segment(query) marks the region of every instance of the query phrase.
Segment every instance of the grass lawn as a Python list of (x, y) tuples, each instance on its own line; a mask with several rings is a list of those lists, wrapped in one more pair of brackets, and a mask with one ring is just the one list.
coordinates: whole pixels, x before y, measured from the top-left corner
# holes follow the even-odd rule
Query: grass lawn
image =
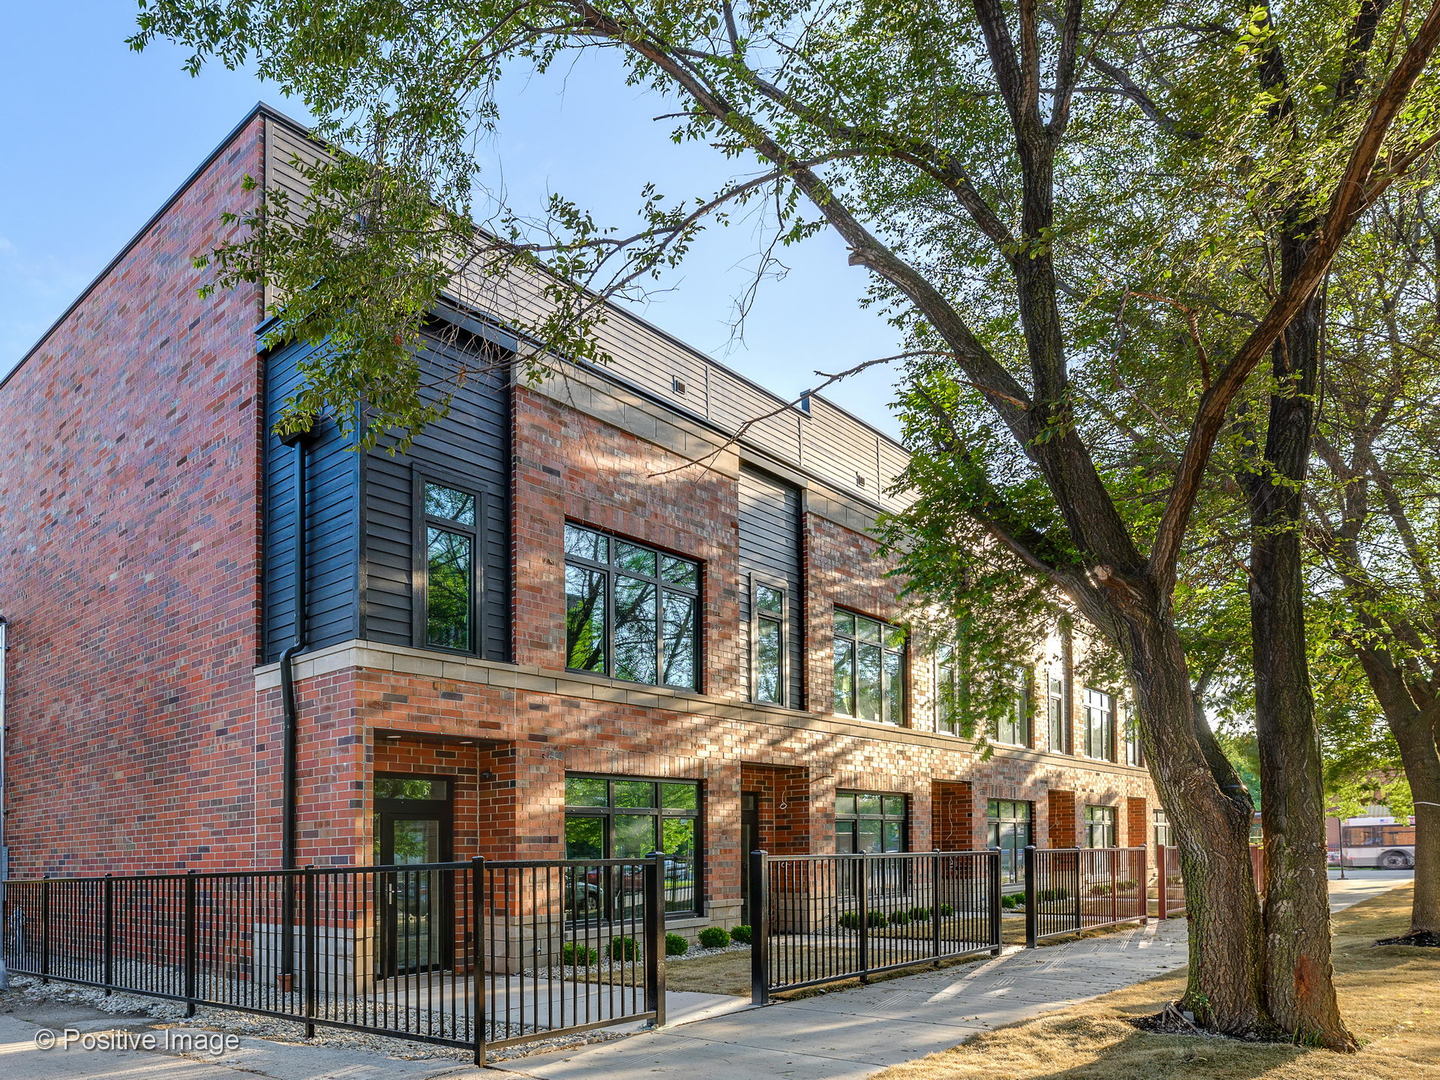
[(1359, 1054), (1343, 1055), (1282, 1045), (1252, 1044), (1223, 1039), (1141, 1033), (1121, 1018), (1153, 1014), (1183, 991), (1183, 978), (1173, 975), (1151, 980), (1045, 1017), (981, 1035), (956, 1048), (883, 1071), (880, 1080), (1227, 1080), (1440, 1080), (1440, 949), (1372, 946), (1375, 938), (1399, 935), (1407, 929), (1412, 887), (1396, 888), (1336, 915), (1334, 957), (1341, 1008), (1362, 1046)]

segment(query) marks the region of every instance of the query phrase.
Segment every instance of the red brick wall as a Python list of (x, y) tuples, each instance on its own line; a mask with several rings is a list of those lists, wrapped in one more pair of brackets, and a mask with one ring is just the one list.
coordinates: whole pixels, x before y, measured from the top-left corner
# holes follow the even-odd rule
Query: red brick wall
[(1057, 848), (1079, 846), (1079, 830), (1078, 809), (1074, 792), (1065, 790), (1050, 790), (1047, 797), (1048, 809), (1048, 825), (1044, 833), (1046, 846)]
[(741, 766), (741, 790), (757, 794), (758, 827), (757, 846), (772, 854), (803, 854), (811, 850), (809, 772), (805, 767), (776, 767), (743, 762)]
[(244, 174), (261, 175), (259, 118), (237, 135), (0, 388), (0, 611), (11, 621), (8, 681), (8, 833), (16, 875), (249, 865), (255, 857), (256, 775), (269, 734), (255, 731), (252, 666), (257, 656), (260, 380), (252, 341), (262, 311), (258, 291), (247, 287), (200, 300), (191, 260), (232, 233), (217, 219), (255, 199), (238, 186)]
[(1148, 846), (1154, 838), (1150, 836), (1150, 819), (1147, 800), (1142, 797), (1128, 797), (1126, 801), (1124, 834), (1118, 839), (1122, 845), (1131, 847)]
[(946, 851), (961, 851), (978, 849), (985, 844), (985, 821), (983, 815), (977, 815), (972, 783), (936, 781), (932, 786), (932, 803), (934, 818), (933, 840), (936, 847)]

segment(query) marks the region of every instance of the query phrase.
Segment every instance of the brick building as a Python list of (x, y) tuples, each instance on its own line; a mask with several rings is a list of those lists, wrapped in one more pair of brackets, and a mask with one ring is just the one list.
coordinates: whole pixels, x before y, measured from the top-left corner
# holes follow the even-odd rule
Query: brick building
[[(294, 807), (294, 860), (317, 865), (456, 858), (632, 855), (662, 847), (693, 866), (694, 898), (670, 913), (677, 928), (742, 920), (742, 851), (912, 850), (1148, 843), (1157, 803), (1112, 688), (1083, 686), (1059, 637), (1017, 686), (1017, 704), (986, 761), (941, 707), (936, 662), (907, 638), (904, 612), (868, 533), (904, 451), (818, 396), (795, 408), (618, 309), (603, 328), (610, 365), (571, 365), (538, 386), (502, 374), (514, 340), (505, 312), (531, 298), (523, 281), (484, 310), (458, 305), (439, 312), (424, 363), (437, 374), (480, 355), (498, 361), (494, 372), (467, 380), (451, 411), (402, 455), (348, 449), (331, 423), (293, 447), (270, 432), (309, 350), (259, 351), (265, 296), (246, 288), (200, 300), (189, 260), (224, 237), (220, 211), (242, 209), (241, 177), (293, 183), (292, 156), (310, 152), (303, 129), (262, 107), (239, 125), (0, 385), (0, 614), (8, 620), (6, 833), (14, 876), (280, 866), (288, 805)], [(294, 655), (294, 795), (287, 800), (282, 656)], [(733, 442), (743, 421), (773, 412)]]

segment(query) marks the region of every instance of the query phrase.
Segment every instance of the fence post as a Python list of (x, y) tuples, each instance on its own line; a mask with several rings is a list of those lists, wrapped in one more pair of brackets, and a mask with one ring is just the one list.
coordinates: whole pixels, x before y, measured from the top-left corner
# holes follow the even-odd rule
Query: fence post
[(186, 1017), (195, 1016), (197, 943), (196, 908), (196, 871), (190, 869), (184, 879), (183, 902), (183, 942), (184, 994), (186, 1005)]
[(1148, 881), (1148, 847), (1142, 846), (1140, 850), (1140, 871), (1138, 879), (1141, 910), (1141, 925), (1148, 925), (1149, 916), (1148, 892), (1144, 886)]
[(1107, 862), (1109, 882), (1111, 914), (1111, 923), (1118, 923), (1119, 919), (1118, 892), (1118, 880), (1116, 866), (1121, 850), (1117, 848), (1107, 852)]
[(42, 984), (49, 984), (48, 976), (50, 968), (50, 887), (49, 876), (45, 875), (41, 883), (41, 970)]
[(666, 970), (664, 891), (664, 852), (653, 852), (645, 861), (643, 875), (645, 906), (645, 1010), (654, 1014), (650, 1025), (657, 1028), (665, 1025)]
[(933, 956), (938, 967), (941, 954), (941, 919), (939, 911), (940, 895), (940, 886), (942, 867), (942, 857), (937, 848), (932, 858), (932, 886), (929, 906), (931, 913), (932, 935), (932, 948)]
[(857, 890), (858, 910), (858, 958), (859, 982), (868, 984), (869, 957), (869, 906), (868, 883), (868, 861), (866, 852), (856, 853), (855, 862), (858, 872)]
[(1025, 948), (1037, 948), (1038, 915), (1037, 862), (1037, 852), (1034, 845), (1027, 845), (1024, 850), (1023, 861), (1024, 868), (1025, 912)]
[(107, 997), (112, 993), (113, 979), (114, 915), (113, 887), (114, 883), (111, 874), (106, 873), (102, 888), (103, 964), (103, 981), (105, 985), (104, 993)]
[(1081, 892), (1083, 879), (1081, 867), (1082, 852), (1087, 849), (1081, 849), (1078, 845), (1074, 850), (1073, 862), (1074, 866), (1074, 884), (1072, 895), (1074, 902), (1074, 931), (1078, 933), (1083, 929), (1083, 909)]
[(769, 1001), (770, 912), (769, 908), (770, 894), (768, 876), (768, 855), (763, 849), (748, 852), (750, 897), (748, 898), (752, 921), (751, 967), (752, 1001), (754, 1005), (767, 1005)]
[(486, 952), (484, 880), (485, 858), (477, 855), (471, 858), (471, 878), (472, 960), (471, 964), (472, 994), (472, 1036), (474, 1063), (477, 1068), (485, 1067), (487, 1025), (485, 991), (485, 980), (488, 963)]
[(992, 947), (990, 951), (992, 956), (999, 956), (1002, 943), (1001, 881), (1002, 871), (1000, 849), (996, 848), (989, 851), (989, 911), (988, 929)]
[(317, 927), (314, 867), (308, 865), (303, 872), (304, 940), (306, 1038), (313, 1038), (315, 1034), (317, 975)]
[(1166, 866), (1166, 848), (1164, 844), (1156, 843), (1157, 865), (1157, 916), (1160, 921), (1168, 919), (1168, 878)]

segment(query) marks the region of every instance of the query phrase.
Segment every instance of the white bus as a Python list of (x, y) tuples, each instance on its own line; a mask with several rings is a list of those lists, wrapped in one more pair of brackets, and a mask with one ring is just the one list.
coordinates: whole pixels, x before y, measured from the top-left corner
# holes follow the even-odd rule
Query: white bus
[(1408, 869), (1413, 867), (1416, 829), (1413, 819), (1378, 817), (1350, 817), (1341, 823), (1340, 836), (1342, 843), (1329, 845), (1329, 861), (1333, 865), (1390, 869)]

